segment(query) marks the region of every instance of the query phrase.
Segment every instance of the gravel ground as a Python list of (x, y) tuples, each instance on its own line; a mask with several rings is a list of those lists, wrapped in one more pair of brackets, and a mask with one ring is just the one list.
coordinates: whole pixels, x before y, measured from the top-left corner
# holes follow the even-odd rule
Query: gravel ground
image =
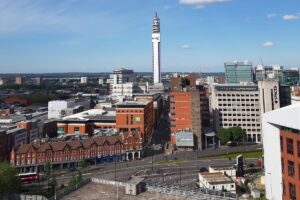
[[(91, 183), (89, 183), (76, 191), (64, 197), (63, 200), (110, 200), (117, 199), (117, 191), (115, 187), (113, 186), (101, 184)], [(119, 187), (119, 200), (186, 200), (186, 198), (178, 197), (152, 192), (146, 192), (142, 193), (137, 196), (126, 195), (125, 192), (125, 188), (123, 187)]]

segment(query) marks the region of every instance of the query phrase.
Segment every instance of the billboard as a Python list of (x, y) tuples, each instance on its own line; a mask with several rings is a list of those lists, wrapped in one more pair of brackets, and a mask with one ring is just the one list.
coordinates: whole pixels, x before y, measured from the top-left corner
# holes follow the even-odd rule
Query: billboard
[(176, 146), (181, 147), (194, 147), (194, 140), (193, 133), (191, 132), (176, 132), (175, 134), (176, 142)]

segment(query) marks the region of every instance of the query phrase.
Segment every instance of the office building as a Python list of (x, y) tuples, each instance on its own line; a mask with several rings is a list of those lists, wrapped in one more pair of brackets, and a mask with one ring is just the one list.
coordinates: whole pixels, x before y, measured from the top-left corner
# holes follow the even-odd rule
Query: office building
[(194, 148), (198, 149), (202, 149), (202, 132), (201, 109), (201, 105), (200, 101), (201, 97), (200, 93), (196, 86), (196, 74), (192, 74), (182, 77), (173, 77), (171, 80), (170, 104), (170, 127), (171, 131), (170, 142), (171, 144), (175, 144), (176, 140), (176, 132), (181, 132), (187, 131), (187, 133), (193, 132), (195, 138), (194, 141)]
[(266, 198), (274, 200), (288, 200), (293, 199), (295, 200), (300, 198), (300, 164), (299, 160), (300, 154), (300, 104), (295, 104), (263, 114), (262, 122), (263, 142), (264, 155), (265, 181)]
[(138, 89), (138, 84), (136, 83), (130, 82), (126, 82), (128, 83), (113, 84), (111, 85), (112, 89), (111, 96), (116, 97), (132, 97), (134, 92), (136, 92)]
[(25, 82), (25, 77), (21, 76), (17, 76), (15, 80), (15, 84), (18, 85), (23, 85)]
[(236, 61), (232, 62), (226, 62), (225, 65), (225, 73), (226, 83), (229, 84), (238, 84), (244, 82), (253, 82), (253, 65), (251, 62), (247, 61), (242, 62)]
[(7, 82), (7, 80), (3, 78), (0, 77), (0, 86), (5, 85)]
[(36, 86), (40, 86), (42, 84), (43, 80), (43, 78), (41, 77), (35, 77), (37, 78), (33, 78), (33, 84)]
[(88, 82), (88, 77), (81, 77), (80, 79), (80, 83), (83, 84), (87, 84)]
[(150, 139), (153, 133), (154, 129), (153, 106), (153, 102), (151, 101), (128, 101), (124, 102), (119, 102), (115, 104), (116, 108), (116, 130), (120, 132), (124, 132), (128, 131), (139, 130), (141, 133), (143, 140), (146, 143)]
[(161, 50), (160, 45), (160, 21), (156, 13), (154, 19), (153, 18), (153, 23), (152, 42), (152, 56), (153, 74), (153, 82), (154, 84), (162, 82), (161, 81), (161, 71), (160, 67), (161, 62), (160, 51)]
[(107, 83), (111, 84), (123, 84), (129, 82), (136, 82), (136, 77), (133, 70), (123, 68), (119, 68), (121, 69), (114, 70), (112, 74), (109, 75), (109, 80), (108, 78)]
[(270, 79), (280, 81), (278, 82), (282, 83), (284, 82), (283, 75), (283, 66), (277, 65), (269, 66), (257, 65), (255, 68), (255, 80), (257, 81), (261, 81)]
[(299, 69), (297, 68), (292, 68), (288, 70), (284, 70), (283, 74), (284, 84), (291, 86), (294, 86), (299, 84)]
[(234, 84), (227, 84), (213, 85), (212, 89), (211, 104), (213, 115), (214, 128), (216, 132), (221, 128), (228, 128), (237, 126), (242, 128), (247, 133), (247, 141), (251, 142), (262, 143), (261, 130), (261, 116), (262, 114), (285, 106), (290, 96), (287, 92), (282, 92), (281, 90), (285, 91), (286, 87), (279, 84), (278, 81), (264, 80), (266, 81), (259, 81), (258, 85), (250, 84), (246, 85)]

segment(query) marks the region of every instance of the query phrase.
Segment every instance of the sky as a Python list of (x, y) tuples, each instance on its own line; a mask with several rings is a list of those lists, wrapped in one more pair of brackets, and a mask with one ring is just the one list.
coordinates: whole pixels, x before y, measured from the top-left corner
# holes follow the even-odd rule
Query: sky
[(161, 25), (161, 68), (162, 72), (182, 71), (187, 72), (224, 72), (224, 62), (236, 60), (247, 60), (252, 61), (254, 65), (262, 63), (260, 57), (265, 65), (281, 64), (287, 68), (300, 66), (300, 0), (294, 0), (12, 0), (0, 0), (0, 73), (37, 73), (60, 72), (108, 72), (121, 67), (132, 69), (138, 72), (152, 72), (152, 49), (151, 38), (153, 18), (157, 10)]

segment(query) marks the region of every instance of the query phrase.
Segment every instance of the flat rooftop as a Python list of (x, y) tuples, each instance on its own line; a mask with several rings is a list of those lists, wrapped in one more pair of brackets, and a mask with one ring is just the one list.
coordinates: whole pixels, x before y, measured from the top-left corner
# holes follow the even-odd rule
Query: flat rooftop
[(229, 183), (233, 183), (235, 182), (230, 179), (230, 178), (226, 176), (222, 173), (218, 172), (213, 173), (207, 172), (203, 172), (199, 173), (202, 177), (206, 179), (207, 182), (212, 185), (223, 184)]

